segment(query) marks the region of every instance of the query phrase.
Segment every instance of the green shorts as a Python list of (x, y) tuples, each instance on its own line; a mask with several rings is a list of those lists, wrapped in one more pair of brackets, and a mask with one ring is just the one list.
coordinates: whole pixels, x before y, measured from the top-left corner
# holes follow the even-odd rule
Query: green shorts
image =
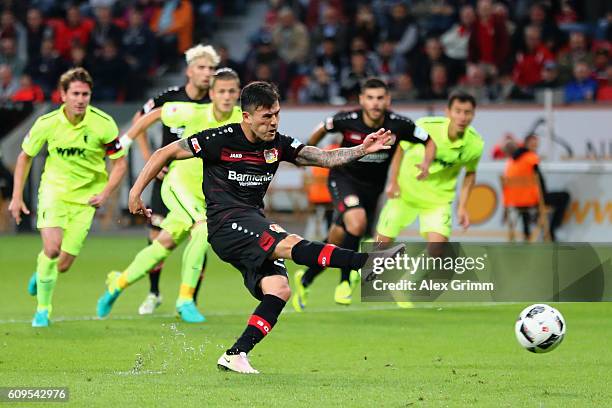
[(50, 195), (40, 191), (39, 194), (37, 229), (59, 227), (63, 229), (63, 234), (61, 250), (75, 256), (79, 254), (82, 247), (87, 236), (96, 210), (93, 206), (86, 204), (81, 204), (49, 199)]
[(205, 203), (203, 194), (200, 189), (199, 193), (195, 192), (179, 183), (172, 183), (170, 178), (165, 177), (161, 189), (161, 196), (164, 203), (168, 209), (168, 213), (160, 225), (160, 228), (170, 233), (174, 241), (178, 246), (189, 234), (192, 227), (196, 222), (206, 221)]
[(414, 222), (419, 217), (420, 233), (426, 239), (426, 234), (432, 232), (440, 234), (448, 238), (450, 237), (452, 225), (452, 211), (450, 203), (436, 208), (419, 208), (408, 203), (400, 198), (395, 198), (387, 201), (380, 215), (377, 227), (377, 233), (392, 238), (396, 238), (402, 230)]

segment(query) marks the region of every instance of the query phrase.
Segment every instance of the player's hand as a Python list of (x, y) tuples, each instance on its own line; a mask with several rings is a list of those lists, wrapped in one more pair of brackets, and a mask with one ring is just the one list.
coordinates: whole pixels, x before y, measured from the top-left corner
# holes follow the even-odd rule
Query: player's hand
[(464, 209), (459, 208), (457, 212), (458, 216), (458, 220), (464, 231), (468, 229), (470, 225), (470, 222), (468, 212)]
[(100, 208), (105, 202), (108, 198), (108, 194), (104, 192), (100, 192), (102, 193), (95, 195), (88, 200), (88, 204), (96, 208)]
[(162, 180), (163, 180), (166, 175), (167, 174), (169, 170), (167, 166), (164, 166), (156, 176), (157, 179)]
[(386, 145), (391, 141), (391, 131), (382, 128), (377, 131), (368, 135), (364, 140), (361, 146), (364, 149), (364, 153), (367, 154), (373, 153), (381, 150), (390, 149), (391, 147), (390, 145)]
[(150, 218), (152, 214), (152, 209), (147, 209), (142, 200), (140, 196), (134, 195), (130, 192), (128, 203), (129, 210), (132, 214), (146, 216), (144, 217)]
[(10, 202), (8, 208), (12, 216), (15, 220), (18, 226), (21, 222), (21, 213), (28, 215), (31, 213), (23, 201), (23, 199), (17, 199), (13, 198)]
[(398, 183), (396, 182), (390, 182), (386, 190), (386, 195), (389, 199), (393, 199), (399, 197), (400, 193), (400, 188)]
[(425, 163), (422, 163), (414, 165), (420, 170), (420, 173), (416, 176), (417, 180), (423, 180), (427, 178), (429, 174), (429, 164)]

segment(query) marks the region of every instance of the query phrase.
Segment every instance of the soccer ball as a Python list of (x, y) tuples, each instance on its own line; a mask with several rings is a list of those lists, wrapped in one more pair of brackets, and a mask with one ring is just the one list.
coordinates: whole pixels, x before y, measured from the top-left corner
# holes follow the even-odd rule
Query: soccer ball
[(515, 325), (515, 332), (518, 342), (529, 351), (535, 353), (546, 353), (555, 349), (563, 340), (566, 330), (565, 320), (559, 311), (549, 305), (543, 304), (534, 304), (524, 309), (520, 314)]

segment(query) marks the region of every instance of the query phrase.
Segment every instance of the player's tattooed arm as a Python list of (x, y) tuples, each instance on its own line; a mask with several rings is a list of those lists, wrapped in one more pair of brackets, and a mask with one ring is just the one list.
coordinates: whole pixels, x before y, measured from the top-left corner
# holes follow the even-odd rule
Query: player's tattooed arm
[(391, 140), (390, 132), (381, 129), (376, 132), (368, 135), (361, 145), (350, 148), (341, 148), (330, 150), (322, 150), (313, 146), (304, 146), (298, 153), (296, 160), (296, 164), (304, 166), (315, 166), (331, 168), (341, 166), (351, 162), (357, 160), (365, 155), (376, 152), (380, 150), (390, 149), (392, 147), (386, 144)]
[(296, 159), (296, 163), (303, 166), (316, 166), (330, 168), (340, 166), (363, 157), (365, 154), (365, 150), (361, 145), (351, 148), (341, 148), (330, 150), (323, 150), (313, 146), (306, 146), (300, 150)]

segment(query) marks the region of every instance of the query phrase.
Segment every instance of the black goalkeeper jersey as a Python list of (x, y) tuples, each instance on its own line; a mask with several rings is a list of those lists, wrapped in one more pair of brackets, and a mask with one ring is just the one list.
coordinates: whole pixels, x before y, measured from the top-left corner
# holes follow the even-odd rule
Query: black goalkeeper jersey
[(218, 128), (204, 130), (188, 138), (188, 143), (195, 157), (203, 158), (203, 189), (207, 206), (207, 215), (209, 222), (209, 235), (214, 232), (224, 217), (218, 218), (229, 210), (244, 209), (262, 210), (264, 206), (263, 199), (281, 160), (294, 163), (298, 153), (304, 146), (299, 140), (277, 133), (275, 139), (268, 142), (252, 143), (247, 139), (242, 130), (240, 124), (230, 124)]
[[(162, 107), (167, 102), (191, 102), (201, 104), (210, 103), (211, 101), (207, 92), (204, 97), (198, 100), (194, 100), (189, 97), (185, 89), (185, 85), (180, 87), (170, 87), (157, 96), (148, 100), (142, 107), (140, 112), (143, 114), (149, 113), (151, 110)], [(182, 127), (176, 128), (167, 126), (162, 123), (163, 129), (162, 140), (161, 148), (181, 138), (184, 128)]]
[[(424, 130), (416, 126), (414, 122), (406, 117), (390, 111), (386, 111), (383, 123), (381, 127), (392, 132), (392, 148), (367, 155), (358, 160), (334, 169), (330, 170), (330, 178), (337, 176), (344, 176), (358, 185), (374, 191), (382, 191), (385, 185), (389, 166), (394, 153), (400, 141), (408, 141), (412, 143), (425, 143), (429, 136)], [(353, 147), (361, 144), (368, 134), (375, 132), (380, 128), (370, 128), (363, 122), (363, 111), (359, 110), (340, 112), (333, 116), (326, 119), (324, 128), (329, 132), (339, 132), (343, 135), (341, 147)]]

